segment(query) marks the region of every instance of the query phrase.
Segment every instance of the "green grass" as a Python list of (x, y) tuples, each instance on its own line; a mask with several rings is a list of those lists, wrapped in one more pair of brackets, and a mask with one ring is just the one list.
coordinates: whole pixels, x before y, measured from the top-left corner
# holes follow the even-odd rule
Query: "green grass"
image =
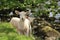
[(28, 37), (23, 35), (19, 35), (16, 30), (12, 25), (11, 27), (11, 24), (7, 22), (1, 22), (0, 25), (0, 40), (33, 40), (32, 37)]

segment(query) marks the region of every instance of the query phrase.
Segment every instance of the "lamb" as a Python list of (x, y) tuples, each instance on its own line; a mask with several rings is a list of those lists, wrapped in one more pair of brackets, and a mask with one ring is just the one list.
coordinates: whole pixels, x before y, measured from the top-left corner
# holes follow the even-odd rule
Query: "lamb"
[(28, 34), (29, 36), (31, 32), (31, 28), (30, 21), (27, 19), (26, 18), (24, 22), (21, 20), (20, 22), (20, 18), (14, 17), (13, 17), (10, 22), (15, 28), (16, 26), (16, 28), (19, 33), (19, 34), (23, 34), (28, 36)]
[[(25, 13), (24, 16), (22, 16), (22, 18), (13, 17), (10, 22), (15, 27), (16, 27), (17, 31), (19, 32), (19, 34), (23, 34), (28, 36), (31, 28), (31, 26), (29, 26), (30, 25), (30, 21), (28, 19), (25, 18)], [(22, 18), (25, 20), (22, 20)], [(23, 15), (23, 13), (22, 14)], [(28, 25), (28, 26), (27, 25)]]

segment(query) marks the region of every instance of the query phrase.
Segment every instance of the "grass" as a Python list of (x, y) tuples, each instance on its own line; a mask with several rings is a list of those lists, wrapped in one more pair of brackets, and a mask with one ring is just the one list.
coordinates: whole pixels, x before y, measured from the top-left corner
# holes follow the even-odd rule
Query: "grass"
[(28, 37), (23, 35), (19, 35), (16, 30), (12, 25), (11, 27), (11, 24), (7, 22), (0, 22), (0, 40), (33, 40), (32, 37)]

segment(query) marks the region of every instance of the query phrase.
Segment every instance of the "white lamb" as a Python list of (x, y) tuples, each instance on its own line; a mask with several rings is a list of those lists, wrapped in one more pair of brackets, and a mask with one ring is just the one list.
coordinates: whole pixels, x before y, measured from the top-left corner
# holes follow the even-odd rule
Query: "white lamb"
[[(19, 34), (24, 34), (24, 35), (27, 35), (27, 36), (31, 34), (31, 24), (30, 24), (33, 19), (33, 18), (29, 18), (29, 19), (25, 18), (25, 14), (26, 14), (26, 12), (23, 12), (24, 11), (20, 12), (21, 14), (20, 16), (23, 15), (21, 18), (13, 17), (10, 22), (15, 27), (14, 25), (19, 33)], [(24, 20), (22, 20), (22, 17)], [(29, 20), (29, 19), (31, 19)]]

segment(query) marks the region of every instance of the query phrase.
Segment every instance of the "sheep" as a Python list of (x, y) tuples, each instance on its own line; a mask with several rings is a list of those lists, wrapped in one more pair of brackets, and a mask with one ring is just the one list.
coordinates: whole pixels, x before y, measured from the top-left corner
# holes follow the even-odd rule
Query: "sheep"
[(31, 30), (31, 25), (29, 19), (25, 19), (24, 23), (22, 20), (20, 22), (20, 18), (14, 17), (13, 17), (10, 22), (15, 28), (16, 26), (16, 28), (19, 33), (19, 34), (23, 34), (28, 36), (29, 34), (30, 36)]
[[(15, 28), (16, 26), (16, 28), (19, 33), (19, 34), (23, 34), (28, 36), (29, 35), (30, 35), (32, 31), (31, 28), (31, 23), (30, 25), (31, 21), (30, 22), (31, 18), (27, 19), (25, 16), (26, 12), (24, 15), (23, 13), (25, 12), (21, 12), (20, 11), (21, 15), (23, 15), (21, 18), (13, 17), (10, 22)], [(24, 20), (22, 20), (23, 17)], [(29, 19), (30, 19), (30, 20), (29, 21)]]

